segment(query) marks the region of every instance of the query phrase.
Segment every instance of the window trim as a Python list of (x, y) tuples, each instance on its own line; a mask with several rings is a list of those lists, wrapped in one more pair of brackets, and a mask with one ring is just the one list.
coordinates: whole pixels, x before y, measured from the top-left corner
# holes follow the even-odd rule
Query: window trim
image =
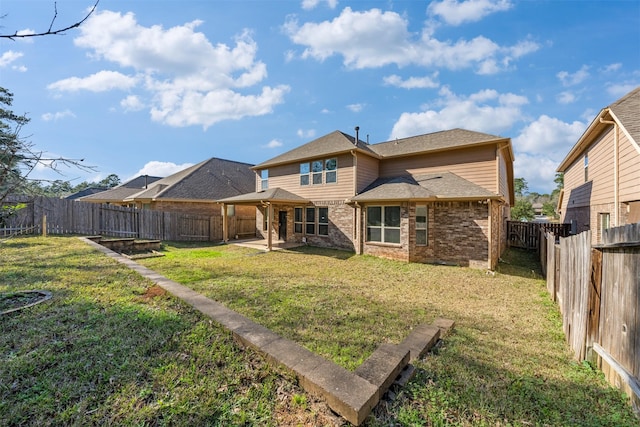
[(260, 171), (260, 191), (263, 191), (268, 189), (269, 170), (268, 169), (264, 169)]
[[(302, 207), (294, 207), (294, 234), (303, 234), (305, 221), (304, 223), (304, 208)], [(299, 215), (300, 221), (298, 221), (298, 217), (297, 213), (299, 212), (301, 214)], [(299, 231), (296, 230), (299, 225)]]
[[(330, 185), (338, 183), (338, 157), (331, 157), (331, 158), (311, 160), (309, 161), (299, 163), (299, 185), (304, 187), (309, 186), (316, 186), (328, 184)], [(333, 169), (328, 169), (327, 166), (329, 162), (333, 162), (335, 165)], [(332, 181), (327, 181), (327, 176), (332, 176), (334, 177)], [(303, 183), (305, 176), (307, 182)], [(303, 168), (308, 171), (303, 173)], [(315, 165), (317, 170), (314, 170), (314, 163)]]
[[(399, 205), (374, 205), (366, 207), (365, 229), (365, 241), (368, 243), (376, 243), (396, 245), (401, 245), (402, 241), (401, 237), (402, 221), (402, 207)], [(397, 208), (398, 210), (400, 222), (398, 226), (394, 226), (386, 225), (386, 221), (385, 214), (386, 208)], [(380, 208), (380, 225), (369, 225), (369, 210), (375, 208)], [(398, 242), (386, 241), (386, 229), (391, 230), (398, 231)], [(371, 240), (369, 230), (372, 229), (380, 229), (380, 240)]]
[[(416, 204), (415, 217), (415, 228), (416, 242), (416, 246), (429, 246), (428, 232), (429, 228), (429, 209), (428, 205), (424, 204)], [(424, 216), (425, 220), (424, 222), (418, 222), (418, 208), (424, 208), (425, 212)], [(424, 243), (418, 243), (418, 237), (417, 239), (418, 232), (424, 232)]]

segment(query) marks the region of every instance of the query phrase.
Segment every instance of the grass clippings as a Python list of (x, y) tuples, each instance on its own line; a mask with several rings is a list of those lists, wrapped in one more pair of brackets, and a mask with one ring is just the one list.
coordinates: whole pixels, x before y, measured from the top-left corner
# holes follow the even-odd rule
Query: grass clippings
[[(394, 399), (383, 399), (366, 422), (367, 426), (416, 425), (504, 426), (555, 425), (632, 426), (639, 424), (620, 392), (608, 386), (602, 375), (586, 364), (574, 362), (565, 343), (558, 308), (551, 302), (532, 256), (526, 252), (510, 251), (494, 275), (474, 269), (403, 263), (311, 247), (260, 254), (248, 248), (195, 244), (166, 244), (163, 257), (138, 261), (162, 274), (219, 301), (233, 309), (349, 369), (354, 369), (382, 342), (400, 343), (413, 327), (442, 316), (456, 321), (456, 328), (433, 353), (416, 363), (417, 375), (403, 388), (393, 390)], [(261, 354), (237, 346), (230, 333), (150, 282), (74, 238), (15, 238), (0, 245), (0, 294), (34, 288), (51, 291), (53, 299), (0, 318), (0, 425), (335, 425), (343, 423), (320, 401), (302, 391), (288, 374), (266, 364)]]

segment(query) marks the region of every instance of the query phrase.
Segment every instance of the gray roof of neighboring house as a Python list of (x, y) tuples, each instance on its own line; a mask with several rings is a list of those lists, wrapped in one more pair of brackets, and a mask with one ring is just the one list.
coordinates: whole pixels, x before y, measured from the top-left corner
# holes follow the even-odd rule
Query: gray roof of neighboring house
[(407, 200), (460, 200), (497, 198), (501, 197), (453, 173), (444, 172), (440, 173), (409, 175), (387, 178), (379, 178), (371, 184), (360, 194), (351, 198), (351, 201), (365, 202)]
[(457, 128), (455, 129), (426, 134), (370, 145), (371, 150), (384, 158), (445, 150), (492, 142), (499, 140), (508, 140), (508, 138), (472, 131)]
[(158, 181), (147, 189), (131, 195), (125, 200), (165, 200), (212, 201), (249, 192), (255, 190), (256, 177), (251, 164), (244, 163), (216, 158), (211, 158)]
[(142, 190), (147, 186), (163, 178), (160, 177), (151, 176), (145, 175), (141, 175), (115, 187), (101, 192), (78, 198), (80, 201), (103, 202), (121, 202), (128, 197)]
[(65, 197), (65, 199), (72, 199), (70, 200), (76, 199), (93, 194), (99, 193), (108, 190), (108, 188), (104, 187), (90, 187), (76, 192)]
[(639, 86), (609, 106), (609, 108), (622, 124), (629, 133), (636, 143), (640, 144), (640, 86)]
[(219, 199), (217, 202), (231, 204), (255, 204), (263, 202), (282, 203), (308, 203), (309, 201), (302, 197), (281, 188), (272, 188), (262, 191), (249, 193), (223, 199)]
[(356, 146), (355, 142), (355, 138), (340, 131), (335, 131), (328, 134), (259, 164), (254, 167), (254, 169), (259, 169), (300, 160), (322, 157), (329, 155), (333, 155), (348, 152), (354, 149), (377, 157), (371, 149), (369, 145), (360, 140)]

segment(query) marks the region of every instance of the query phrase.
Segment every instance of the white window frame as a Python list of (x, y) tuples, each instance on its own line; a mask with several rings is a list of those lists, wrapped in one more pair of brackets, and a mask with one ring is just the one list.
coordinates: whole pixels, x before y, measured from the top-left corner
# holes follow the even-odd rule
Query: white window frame
[(260, 187), (261, 191), (267, 190), (268, 188), (269, 169), (264, 169), (260, 171), (260, 176), (261, 182)]
[[(428, 237), (429, 209), (427, 205), (416, 205), (416, 216), (415, 214), (416, 222), (415, 221), (416, 227), (415, 233), (416, 235), (416, 246), (428, 246)], [(424, 240), (419, 242), (419, 238), (418, 235), (424, 235)], [(419, 215), (420, 210), (424, 209), (424, 215)], [(421, 218), (424, 217), (424, 221), (418, 221), (418, 218)]]
[[(366, 241), (370, 242), (382, 243), (401, 244), (401, 217), (402, 213), (401, 206), (397, 205), (379, 205), (375, 206), (366, 206)], [(391, 208), (398, 209), (398, 218), (399, 222), (397, 226), (388, 225), (386, 216), (387, 216), (386, 210)], [(370, 224), (369, 217), (370, 219), (370, 209), (380, 209), (380, 221), (379, 225)], [(380, 240), (374, 240), (370, 238), (371, 235), (370, 230), (380, 230)], [(398, 241), (389, 241), (391, 233), (387, 233), (387, 231), (397, 233)]]
[[(302, 162), (304, 163), (300, 163), (300, 186), (307, 186), (311, 184), (311, 175), (310, 162)], [(304, 182), (302, 181), (306, 181), (306, 183)]]

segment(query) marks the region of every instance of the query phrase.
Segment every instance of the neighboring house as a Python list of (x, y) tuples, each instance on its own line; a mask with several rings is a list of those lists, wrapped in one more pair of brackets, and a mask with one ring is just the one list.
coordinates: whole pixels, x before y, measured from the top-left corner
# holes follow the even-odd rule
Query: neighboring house
[(86, 196), (102, 192), (108, 190), (108, 188), (106, 187), (90, 187), (76, 192), (65, 197), (65, 199), (69, 199), (72, 200), (80, 198)]
[(121, 206), (129, 206), (130, 203), (125, 201), (126, 198), (147, 188), (152, 184), (163, 178), (153, 176), (141, 175), (115, 187), (107, 190), (76, 198), (76, 200), (86, 202), (111, 204)]
[[(204, 215), (212, 217), (211, 223), (216, 231), (211, 231), (211, 235), (222, 239), (222, 205), (215, 200), (242, 194), (255, 189), (255, 174), (250, 164), (216, 158), (211, 158), (164, 178), (155, 178), (142, 187), (133, 189), (125, 187), (128, 183), (108, 191), (79, 199), (83, 201), (102, 203), (107, 202), (120, 205), (166, 212), (174, 212), (192, 215)], [(227, 225), (227, 232), (233, 235), (246, 235), (255, 236), (255, 228), (256, 208), (251, 206), (227, 207), (227, 214), (231, 220)], [(109, 193), (107, 199), (103, 193)], [(119, 201), (113, 201), (117, 196)]]
[(273, 239), (351, 250), (359, 254), (366, 254), (413, 262), (445, 263), (493, 269), (506, 245), (506, 222), (514, 200), (513, 177), (513, 155), (510, 139), (461, 129), (439, 132), (370, 145), (359, 140), (357, 127), (355, 137), (336, 131), (255, 166), (256, 180), (254, 192), (220, 200), (224, 204), (245, 204), (257, 206), (258, 231), (271, 248)]
[(564, 188), (561, 193), (559, 203), (562, 222), (572, 224), (572, 233), (579, 233), (586, 230), (592, 230), (592, 244), (601, 243), (601, 236), (604, 229), (640, 222), (640, 86), (609, 106), (602, 109), (558, 167), (557, 171), (564, 173)]

